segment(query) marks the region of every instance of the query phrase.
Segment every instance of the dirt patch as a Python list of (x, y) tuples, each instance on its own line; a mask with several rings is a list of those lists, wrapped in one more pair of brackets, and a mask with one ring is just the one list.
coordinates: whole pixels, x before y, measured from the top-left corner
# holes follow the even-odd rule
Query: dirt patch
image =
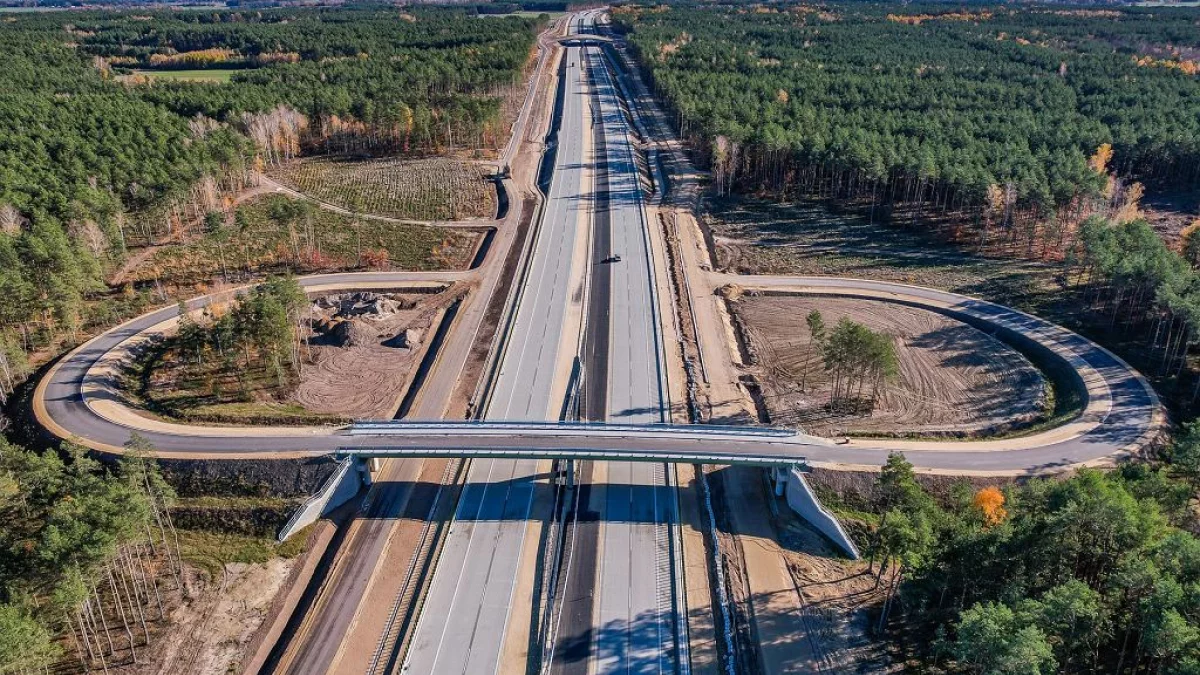
[[(748, 296), (730, 305), (737, 315), (755, 364), (752, 368), (762, 388), (762, 399), (773, 423), (800, 427), (820, 435), (858, 434), (975, 436), (1005, 431), (1037, 421), (1045, 414), (1047, 395), (1045, 382), (1039, 371), (1019, 353), (977, 329), (934, 312), (878, 301), (841, 298), (786, 296)], [(823, 367), (818, 346), (812, 339), (804, 318), (813, 309), (820, 311), (827, 326), (833, 327), (843, 316), (893, 336), (900, 363), (898, 380), (886, 386), (871, 415), (853, 417), (829, 410), (831, 381)]]
[(885, 643), (871, 639), (874, 633), (872, 625), (885, 598), (885, 584), (878, 584), (866, 561), (853, 561), (839, 558), (827, 540), (796, 518), (784, 506), (779, 509), (780, 540), (784, 563), (802, 600), (799, 612), (803, 618), (803, 624), (812, 641), (820, 646), (818, 657), (827, 671), (843, 673), (882, 673), (896, 670), (888, 656)]
[(348, 292), (309, 298), (309, 310), (301, 310), (297, 330), (300, 369), (279, 375), (265, 362), (233, 363), (214, 357), (200, 361), (182, 352), (173, 334), (146, 346), (126, 369), (123, 384), (131, 402), (163, 417), (190, 423), (295, 425), (340, 423), (357, 418), (391, 418), (414, 380), (431, 338), (447, 308), (468, 292), (470, 285), (466, 283), (393, 292)]
[(1145, 218), (1168, 244), (1177, 248), (1181, 245), (1181, 232), (1200, 220), (1200, 190), (1180, 193), (1164, 193), (1149, 195), (1142, 200), (1140, 210)]
[(230, 563), (225, 566), (223, 578), (209, 581), (206, 574), (195, 568), (185, 567), (183, 600), (169, 615), (170, 628), (150, 654), (140, 653), (141, 664), (110, 668), (110, 672), (131, 675), (222, 675), (239, 670), (249, 641), (266, 617), (276, 594), (284, 584), (297, 560), (276, 558), (261, 564)]
[(437, 294), (408, 294), (363, 292), (328, 295), (314, 299), (311, 316), (311, 359), (304, 366), (292, 400), (310, 412), (360, 418), (391, 417), (412, 380), (441, 314), (466, 289), (453, 287)]

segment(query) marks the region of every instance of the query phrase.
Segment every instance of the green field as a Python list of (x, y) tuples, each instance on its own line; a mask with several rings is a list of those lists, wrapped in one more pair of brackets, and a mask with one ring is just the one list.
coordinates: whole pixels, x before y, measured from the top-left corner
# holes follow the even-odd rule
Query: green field
[(246, 69), (206, 69), (184, 70), (149, 70), (140, 69), (132, 71), (133, 76), (145, 76), (153, 79), (171, 81), (205, 82), (218, 83), (228, 83), (233, 75), (243, 71)]
[(183, 559), (189, 563), (204, 570), (210, 579), (221, 580), (225, 565), (231, 563), (262, 564), (275, 557), (293, 558), (302, 553), (307, 539), (307, 530), (303, 530), (281, 544), (271, 538), (202, 531), (182, 530), (178, 531), (180, 551)]
[(502, 14), (479, 14), (479, 18), (484, 18), (495, 17), (499, 18), (512, 17), (535, 18), (546, 14), (552, 21), (565, 15), (565, 12), (543, 12), (528, 10), (520, 10), (518, 11)]

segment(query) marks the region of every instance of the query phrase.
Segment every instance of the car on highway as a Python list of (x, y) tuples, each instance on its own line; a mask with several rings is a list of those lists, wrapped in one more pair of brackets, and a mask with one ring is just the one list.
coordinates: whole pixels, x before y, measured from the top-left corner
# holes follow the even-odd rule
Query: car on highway
[(601, 264), (608, 264), (621, 262), (622, 259), (620, 255), (612, 255), (601, 260)]

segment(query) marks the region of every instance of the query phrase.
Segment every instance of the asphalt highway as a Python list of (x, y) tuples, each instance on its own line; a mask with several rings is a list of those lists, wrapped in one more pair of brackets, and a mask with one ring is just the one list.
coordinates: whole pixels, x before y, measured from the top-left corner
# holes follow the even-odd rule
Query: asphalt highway
[[(600, 492), (598, 570), (595, 582), (596, 606), (585, 634), (590, 640), (591, 673), (678, 673), (680, 646), (676, 644), (677, 622), (682, 609), (675, 606), (672, 536), (676, 494), (666, 481), (668, 468), (660, 463), (610, 462), (605, 468), (605, 480), (594, 488)], [(609, 345), (607, 410), (609, 423), (653, 424), (666, 421), (663, 350), (658, 329), (658, 312), (655, 281), (644, 207), (629, 129), (602, 49), (594, 47), (587, 50), (603, 127), (611, 244), (611, 253), (622, 256), (622, 262), (612, 264), (611, 296), (596, 300), (608, 304)]]
[[(514, 604), (530, 606), (530, 599), (513, 597), (525, 559), (527, 531), (535, 498), (545, 484), (539, 482), (538, 461), (487, 459), (472, 462), (451, 532), (445, 544), (404, 667), (407, 672), (459, 674), (525, 672), (524, 660), (517, 666), (503, 658), (510, 631), (524, 631), (528, 625), (511, 620)], [(490, 420), (558, 419), (566, 393), (566, 380), (562, 377), (564, 353), (575, 356), (574, 342), (567, 351), (569, 307), (582, 288), (576, 266), (586, 264), (576, 256), (588, 212), (588, 168), (582, 140), (588, 128), (584, 107), (586, 92), (578, 47), (566, 48), (562, 73), (565, 85), (553, 176), (530, 263), (484, 418)]]

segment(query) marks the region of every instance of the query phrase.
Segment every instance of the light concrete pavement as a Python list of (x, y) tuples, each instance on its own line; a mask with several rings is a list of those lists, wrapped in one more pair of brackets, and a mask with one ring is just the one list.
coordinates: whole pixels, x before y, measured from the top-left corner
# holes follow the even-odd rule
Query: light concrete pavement
[[(680, 644), (679, 619), (685, 609), (677, 606), (675, 567), (676, 492), (667, 482), (667, 466), (655, 463), (614, 462), (608, 465), (605, 478), (592, 489), (600, 491), (598, 565), (592, 621), (585, 634), (574, 638), (590, 640), (591, 673), (686, 673), (686, 644)], [(666, 421), (668, 408), (663, 345), (658, 329), (658, 297), (647, 220), (632, 141), (618, 93), (602, 49), (593, 47), (586, 50), (603, 128), (610, 241), (608, 248), (623, 261), (610, 264), (610, 296), (592, 300), (608, 304), (607, 414), (609, 422), (652, 424)]]
[[(512, 620), (514, 606), (529, 607), (531, 599), (513, 597), (520, 580), (532, 574), (527, 537), (538, 537), (542, 514), (532, 512), (539, 493), (550, 490), (544, 474), (549, 465), (535, 460), (485, 460), (473, 461), (451, 531), (437, 567), (404, 667), (412, 673), (522, 673), (526, 671), (529, 621)], [(565, 55), (562, 113), (555, 150), (554, 173), (511, 328), (503, 344), (499, 371), (484, 416), (496, 420), (559, 419), (566, 392), (563, 352), (577, 344), (578, 312), (571, 313), (572, 298), (581, 297), (584, 263), (577, 255), (589, 210), (590, 169), (585, 140), (589, 122), (586, 112), (586, 88), (578, 48), (567, 48)]]

